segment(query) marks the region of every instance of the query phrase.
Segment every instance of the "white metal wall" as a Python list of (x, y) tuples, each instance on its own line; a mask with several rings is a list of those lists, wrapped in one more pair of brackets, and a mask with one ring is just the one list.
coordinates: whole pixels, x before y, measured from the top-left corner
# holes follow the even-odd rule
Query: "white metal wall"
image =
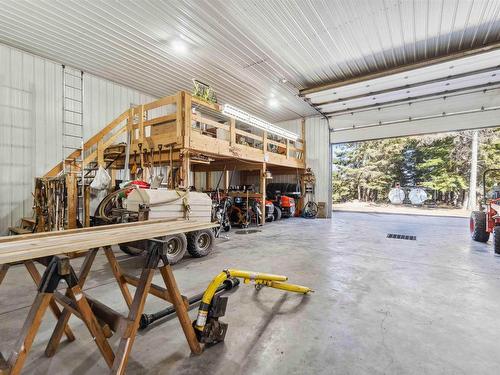
[[(329, 137), (329, 126), (325, 119), (318, 117), (307, 117), (305, 121), (306, 159), (306, 166), (312, 169), (316, 177), (315, 197), (317, 202), (325, 202), (327, 209), (327, 216), (331, 217), (331, 157)], [(301, 135), (301, 119), (296, 119), (275, 124), (297, 133)]]
[[(8, 46), (0, 44), (0, 235), (7, 234), (7, 227), (18, 225), (19, 218), (32, 215), (32, 194), (34, 177), (43, 175), (62, 159), (62, 65)], [(86, 139), (104, 126), (133, 103), (139, 104), (153, 100), (155, 98), (110, 81), (90, 75), (84, 75), (84, 134)]]
[(155, 97), (148, 95), (105, 79), (88, 74), (84, 74), (84, 135), (86, 140), (127, 109), (131, 104), (137, 105), (153, 101)]
[(5, 234), (7, 227), (15, 224), (20, 217), (30, 216), (32, 203), (31, 195), (34, 176), (41, 174), (62, 159), (62, 66), (52, 62), (4, 45), (0, 45), (0, 234)]

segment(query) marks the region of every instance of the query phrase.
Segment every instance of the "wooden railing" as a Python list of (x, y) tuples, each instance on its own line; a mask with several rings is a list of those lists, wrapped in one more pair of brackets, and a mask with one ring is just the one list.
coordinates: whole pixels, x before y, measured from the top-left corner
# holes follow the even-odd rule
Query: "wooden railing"
[[(244, 158), (264, 160), (264, 155), (267, 154), (270, 162), (278, 162), (287, 164), (287, 160), (296, 166), (304, 163), (303, 150), (304, 152), (304, 142), (301, 138), (295, 141), (284, 139), (277, 140), (268, 138), (271, 137), (263, 130), (260, 135), (238, 128), (235, 119), (227, 117), (227, 121), (223, 123), (214, 120), (203, 116), (203, 114), (194, 114), (191, 116), (192, 124), (190, 130), (192, 132), (191, 139), (191, 147), (200, 151), (205, 152), (231, 155), (236, 145), (240, 149), (242, 154), (237, 156)], [(196, 103), (199, 105), (205, 105), (205, 103)], [(222, 135), (220, 130), (223, 130)]]
[[(58, 175), (66, 166), (75, 171), (81, 170), (82, 160), (85, 166), (94, 163), (105, 165), (104, 154), (108, 147), (129, 137), (130, 143), (130, 153), (140, 152), (141, 148), (151, 150), (158, 145), (175, 144), (176, 147), (225, 156), (237, 156), (255, 161), (278, 163), (299, 167), (304, 167), (303, 148), (303, 140), (295, 142), (287, 140), (280, 140), (270, 139), (264, 130), (260, 135), (238, 128), (235, 118), (222, 116), (220, 105), (205, 102), (184, 92), (180, 92), (175, 95), (162, 98), (149, 103), (136, 106), (125, 111), (84, 143), (83, 154), (81, 149), (75, 150), (63, 161), (50, 170), (45, 176), (50, 177)], [(227, 121), (221, 123), (210, 118), (192, 112), (193, 106), (216, 112)], [(250, 140), (243, 145), (242, 139)], [(202, 126), (193, 126), (193, 122)]]
[[(176, 95), (165, 97), (149, 103), (130, 108), (121, 114), (83, 144), (83, 148), (84, 152), (83, 161), (84, 166), (95, 161), (100, 165), (104, 165), (104, 151), (110, 146), (129, 133), (130, 137), (131, 151), (137, 150), (139, 143), (143, 144), (146, 148), (151, 142), (151, 136), (154, 133), (153, 126), (175, 122), (174, 133), (165, 132), (165, 136), (158, 138), (165, 143), (169, 143), (177, 141), (182, 134), (182, 129), (183, 125), (182, 121), (178, 121), (178, 107), (177, 103), (182, 103), (185, 93), (181, 92)], [(77, 149), (67, 156), (64, 161), (60, 162), (45, 175), (47, 177), (53, 177), (60, 173), (63, 169), (65, 163), (75, 169), (80, 169), (81, 165), (82, 153), (82, 149)], [(167, 107), (172, 105), (172, 109)]]

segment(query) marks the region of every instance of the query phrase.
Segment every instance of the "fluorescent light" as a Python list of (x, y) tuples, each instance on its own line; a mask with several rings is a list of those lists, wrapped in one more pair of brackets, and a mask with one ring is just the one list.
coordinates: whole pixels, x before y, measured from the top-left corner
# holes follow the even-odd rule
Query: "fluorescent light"
[(222, 113), (226, 115), (234, 118), (247, 124), (268, 132), (273, 134), (278, 135), (284, 138), (295, 141), (299, 139), (298, 135), (294, 133), (280, 127), (271, 124), (263, 120), (251, 115), (244, 111), (225, 103)]

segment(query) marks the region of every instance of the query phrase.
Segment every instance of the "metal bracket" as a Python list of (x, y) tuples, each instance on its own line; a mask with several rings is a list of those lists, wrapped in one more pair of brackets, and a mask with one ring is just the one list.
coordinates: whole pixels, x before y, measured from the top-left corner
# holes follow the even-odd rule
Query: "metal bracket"
[(167, 246), (168, 242), (164, 240), (156, 239), (148, 239), (147, 250), (148, 254), (146, 258), (145, 267), (147, 269), (156, 269), (158, 266), (160, 259), (164, 266), (170, 265), (167, 256)]
[(38, 290), (38, 292), (43, 293), (54, 293), (58, 286), (61, 280), (65, 280), (69, 288), (71, 288), (77, 285), (78, 281), (77, 277), (74, 271), (69, 262), (69, 257), (65, 256), (54, 256), (48, 265), (42, 277)]

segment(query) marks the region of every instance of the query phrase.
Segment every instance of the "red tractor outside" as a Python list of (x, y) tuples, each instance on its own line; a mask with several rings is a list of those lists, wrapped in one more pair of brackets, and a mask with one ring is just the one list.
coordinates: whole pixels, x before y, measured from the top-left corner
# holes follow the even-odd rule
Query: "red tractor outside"
[(479, 242), (488, 242), (491, 233), (493, 233), (493, 244), (495, 253), (500, 255), (500, 190), (498, 186), (493, 188), (493, 191), (491, 197), (487, 198), (486, 191), (486, 175), (493, 173), (499, 173), (500, 169), (488, 169), (483, 174), (484, 201), (480, 206), (480, 211), (473, 211), (470, 220), (470, 231), (472, 239)]

